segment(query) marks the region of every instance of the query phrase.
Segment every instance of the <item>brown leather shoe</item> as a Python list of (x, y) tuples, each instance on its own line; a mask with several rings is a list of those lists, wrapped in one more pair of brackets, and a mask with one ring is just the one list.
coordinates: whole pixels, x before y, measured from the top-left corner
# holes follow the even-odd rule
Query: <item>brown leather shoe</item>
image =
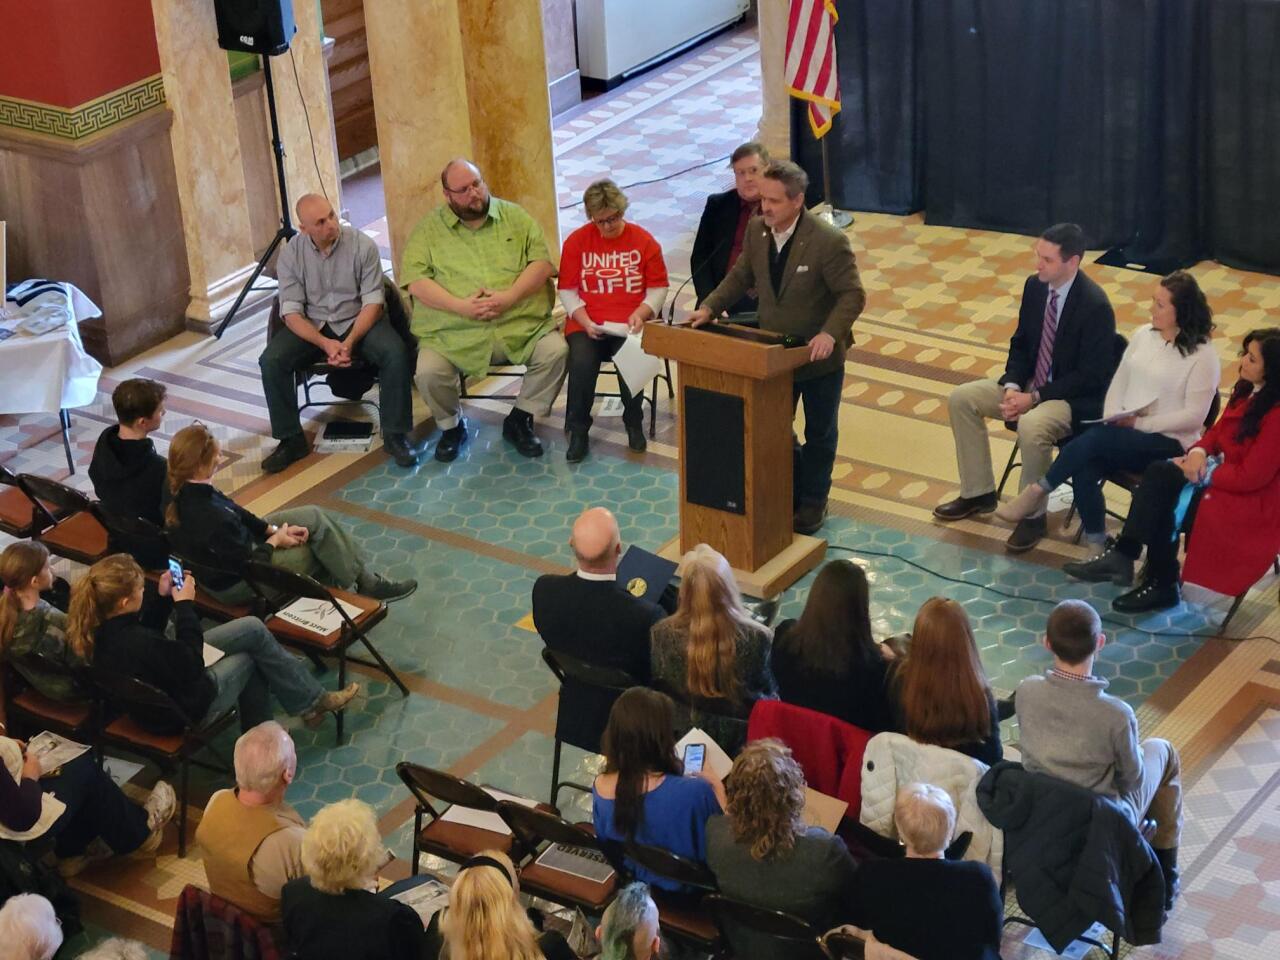
[(996, 509), (997, 499), (995, 491), (975, 497), (958, 497), (937, 506), (933, 511), (933, 517), (938, 520), (946, 522), (953, 522), (967, 517), (974, 514), (989, 514)]
[(1037, 518), (1030, 518), (1019, 521), (1006, 542), (1006, 551), (1013, 553), (1020, 553), (1028, 551), (1035, 547), (1047, 532), (1047, 519), (1044, 515)]
[(819, 502), (801, 503), (795, 512), (793, 518), (793, 528), (796, 533), (804, 535), (811, 535), (817, 532), (824, 524), (827, 513), (827, 502), (826, 500)]

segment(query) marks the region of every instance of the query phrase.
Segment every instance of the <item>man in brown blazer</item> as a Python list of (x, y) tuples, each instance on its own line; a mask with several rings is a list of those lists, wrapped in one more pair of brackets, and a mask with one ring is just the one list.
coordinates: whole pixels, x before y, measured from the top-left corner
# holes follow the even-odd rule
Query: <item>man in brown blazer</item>
[(810, 362), (795, 371), (793, 398), (797, 404), (803, 397), (805, 417), (804, 445), (794, 445), (794, 526), (797, 533), (815, 533), (824, 522), (838, 440), (838, 418), (846, 352), (852, 344), (852, 327), (866, 301), (850, 242), (841, 230), (803, 209), (808, 177), (798, 165), (784, 160), (766, 167), (761, 184), (761, 216), (748, 224), (742, 253), (728, 275), (690, 316), (694, 326), (717, 322), (725, 310), (753, 288), (759, 295), (759, 324), (762, 329), (803, 338), (809, 343)]

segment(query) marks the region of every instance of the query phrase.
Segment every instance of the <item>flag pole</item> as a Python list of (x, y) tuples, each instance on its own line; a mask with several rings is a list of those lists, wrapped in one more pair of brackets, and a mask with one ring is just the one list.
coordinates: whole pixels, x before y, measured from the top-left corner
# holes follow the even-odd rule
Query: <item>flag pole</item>
[[(850, 211), (836, 209), (832, 200), (829, 154), (827, 139), (827, 135), (818, 138), (821, 150), (824, 208), (820, 216), (840, 229), (845, 229), (853, 223), (854, 217)], [(834, 127), (835, 118), (832, 117), (832, 125), (828, 130), (828, 135)]]

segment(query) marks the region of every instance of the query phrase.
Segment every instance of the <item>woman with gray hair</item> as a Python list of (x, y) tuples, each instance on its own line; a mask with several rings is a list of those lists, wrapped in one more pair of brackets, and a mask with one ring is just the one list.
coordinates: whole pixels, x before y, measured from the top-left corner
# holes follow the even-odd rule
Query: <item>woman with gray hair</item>
[[(635, 334), (661, 311), (668, 287), (668, 276), (660, 245), (648, 231), (623, 219), (629, 202), (615, 182), (605, 179), (593, 183), (584, 191), (583, 204), (589, 222), (569, 235), (563, 246), (559, 279), (560, 298), (568, 316), (564, 332), (569, 347), (566, 428), (569, 435), (568, 462), (579, 462), (588, 454), (591, 411), (601, 362), (613, 357), (624, 342), (623, 329)], [(643, 425), (642, 396), (633, 396), (619, 375), (619, 388), (624, 408), (623, 419), (630, 449), (641, 453), (647, 446)]]
[(373, 892), (377, 871), (388, 855), (380, 837), (373, 809), (362, 801), (350, 799), (327, 805), (316, 814), (303, 839), (301, 857), (307, 876), (288, 882), (282, 890), (281, 903), (285, 936), (295, 955), (311, 960), (422, 960), (427, 934), (417, 913), (408, 905)]
[(852, 924), (872, 932), (877, 940), (921, 960), (998, 960), (1004, 907), (991, 871), (983, 862), (946, 860), (943, 853), (955, 830), (956, 812), (949, 794), (935, 785), (912, 783), (900, 789), (895, 800), (894, 821), (907, 853), (902, 859), (872, 859), (861, 864), (854, 877)]
[(49, 900), (36, 894), (19, 894), (8, 899), (0, 910), (0, 947), (6, 960), (52, 960), (64, 941), (60, 923)]
[(662, 944), (659, 932), (659, 914), (646, 883), (635, 882), (622, 889), (604, 913), (596, 934), (601, 944), (600, 960), (658, 960)]

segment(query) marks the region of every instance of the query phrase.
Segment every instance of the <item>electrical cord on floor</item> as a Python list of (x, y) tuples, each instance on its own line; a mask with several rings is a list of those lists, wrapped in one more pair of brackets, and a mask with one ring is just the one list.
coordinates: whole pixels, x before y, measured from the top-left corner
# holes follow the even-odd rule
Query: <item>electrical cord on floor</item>
[[(664, 182), (702, 168), (728, 160), (730, 155), (725, 155), (684, 168), (664, 176), (646, 180), (635, 181), (627, 184), (619, 185), (619, 190), (625, 190), (640, 186)], [(580, 201), (576, 201), (569, 204), (558, 207), (560, 211), (580, 206)]]
[[(921, 571), (931, 576), (951, 583), (969, 586), (1010, 599), (1027, 601), (1054, 606), (1061, 600), (1053, 598), (1013, 593), (990, 585), (944, 574), (911, 559), (886, 551), (879, 551), (828, 543), (828, 549), (837, 550), (860, 556), (891, 559)], [(1177, 639), (1219, 639), (1219, 634), (1194, 633), (1167, 631), (1152, 631), (1106, 616), (1101, 616), (1102, 622), (1153, 637), (1165, 637)], [(1224, 636), (1220, 638), (1235, 643), (1251, 640), (1265, 640), (1280, 645), (1280, 639), (1269, 635), (1253, 635), (1237, 638)]]
[(320, 188), (327, 201), (332, 202), (328, 196), (323, 177), (320, 171), (314, 135), (305, 98), (303, 94), (293, 49), (290, 47), (288, 52), (296, 87), (298, 91), (300, 104), (306, 123), (313, 160)]

